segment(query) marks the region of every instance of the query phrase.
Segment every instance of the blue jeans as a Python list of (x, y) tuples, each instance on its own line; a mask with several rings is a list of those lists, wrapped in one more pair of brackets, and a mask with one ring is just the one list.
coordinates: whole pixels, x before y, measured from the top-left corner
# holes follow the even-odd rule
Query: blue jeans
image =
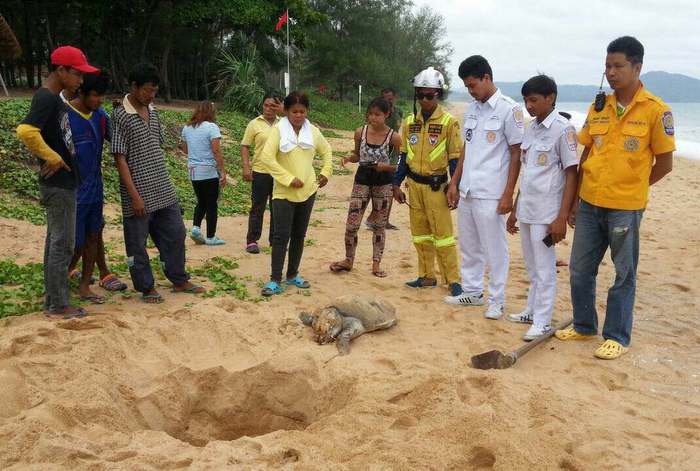
[(571, 294), (574, 318), (574, 329), (581, 334), (592, 335), (597, 334), (598, 322), (596, 307), (596, 280), (598, 268), (609, 246), (616, 273), (614, 285), (608, 291), (606, 315), (603, 330), (603, 337), (618, 342), (626, 347), (630, 344), (636, 288), (636, 273), (639, 256), (639, 230), (644, 210), (620, 210), (598, 207), (581, 200), (576, 216), (576, 223), (570, 263), (570, 274)]

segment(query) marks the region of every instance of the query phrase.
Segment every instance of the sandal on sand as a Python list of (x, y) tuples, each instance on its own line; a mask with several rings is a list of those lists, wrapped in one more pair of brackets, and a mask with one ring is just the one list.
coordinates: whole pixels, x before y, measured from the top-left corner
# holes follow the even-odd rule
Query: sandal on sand
[(129, 287), (123, 282), (114, 274), (108, 274), (99, 282), (99, 286), (108, 291), (123, 291)]
[(588, 340), (596, 337), (593, 335), (587, 335), (579, 333), (572, 327), (567, 328), (562, 330), (557, 330), (554, 335), (560, 340)]
[(142, 294), (141, 299), (144, 303), (149, 304), (160, 304), (164, 302), (164, 300), (160, 294), (158, 293), (153, 293), (145, 294), (146, 293)]
[(175, 293), (179, 293), (200, 294), (206, 292), (206, 288), (202, 287), (204, 286), (198, 285), (192, 284), (192, 285), (186, 288), (180, 289), (174, 286), (171, 290), (171, 292)]
[(378, 269), (380, 270), (372, 270), (372, 274), (377, 277), (379, 278), (383, 278), (387, 276), (386, 272), (384, 270)]
[(67, 307), (59, 311), (45, 311), (45, 316), (52, 320), (66, 320), (76, 318), (82, 318), (87, 316), (87, 312), (83, 308), (77, 307)]
[(274, 295), (283, 293), (284, 289), (281, 285), (274, 281), (269, 281), (262, 290), (261, 295), (264, 296), (269, 297)]
[(351, 271), (351, 266), (350, 268), (347, 264), (347, 260), (342, 260), (344, 261), (334, 262), (329, 267), (331, 272), (338, 273), (346, 271), (348, 272)]
[(84, 301), (90, 302), (90, 303), (99, 305), (100, 304), (104, 304), (106, 301), (106, 299), (98, 295), (94, 294), (90, 295), (84, 296), (81, 295), (79, 300)]
[(297, 287), (297, 288), (306, 289), (310, 288), (310, 283), (302, 278), (299, 274), (297, 276), (291, 279), (288, 279), (284, 282), (288, 285), (293, 285)]
[(595, 357), (606, 360), (611, 360), (616, 359), (628, 351), (628, 348), (623, 346), (619, 343), (613, 340), (607, 339), (594, 353)]
[[(78, 282), (80, 282), (82, 278), (82, 272), (76, 268), (71, 271), (68, 275), (69, 279), (74, 280)], [(97, 281), (95, 277), (91, 275), (90, 283), (91, 285), (95, 283)]]

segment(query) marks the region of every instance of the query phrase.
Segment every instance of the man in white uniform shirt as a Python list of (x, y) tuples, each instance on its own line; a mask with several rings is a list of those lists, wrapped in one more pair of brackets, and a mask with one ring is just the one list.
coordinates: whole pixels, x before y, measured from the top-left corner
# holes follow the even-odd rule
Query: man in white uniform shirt
[(488, 263), (490, 271), (488, 307), (484, 317), (497, 320), (502, 316), (505, 302), (505, 287), (508, 274), (509, 259), (505, 216), (513, 209), (513, 195), (520, 169), (520, 146), (523, 137), (524, 127), (522, 108), (512, 99), (503, 95), (493, 82), (492, 70), (486, 59), (477, 55), (464, 59), (459, 68), (459, 75), (475, 100), (467, 105), (463, 125), (464, 151), (448, 190), (448, 201), (452, 207), (458, 207), (458, 227), (461, 258), (461, 276), (463, 295), (445, 297), (445, 302), (450, 304), (475, 306), (484, 304), (483, 290), (485, 269)]

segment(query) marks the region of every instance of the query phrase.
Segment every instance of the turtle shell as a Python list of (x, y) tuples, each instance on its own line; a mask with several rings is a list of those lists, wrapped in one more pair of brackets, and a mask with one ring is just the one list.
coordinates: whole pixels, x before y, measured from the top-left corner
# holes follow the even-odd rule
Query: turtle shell
[(396, 324), (396, 310), (394, 306), (383, 300), (369, 296), (345, 295), (335, 299), (330, 306), (335, 308), (344, 316), (356, 318), (361, 321), (366, 331), (370, 331), (389, 328)]

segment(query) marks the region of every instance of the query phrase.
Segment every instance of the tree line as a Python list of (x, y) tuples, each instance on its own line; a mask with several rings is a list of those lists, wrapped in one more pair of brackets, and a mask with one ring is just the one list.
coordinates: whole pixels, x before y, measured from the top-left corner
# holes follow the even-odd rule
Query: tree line
[(174, 98), (196, 100), (230, 94), (231, 87), (241, 87), (231, 106), (238, 107), (241, 95), (256, 95), (269, 88), (282, 89), (282, 74), (286, 67), (286, 26), (275, 32), (275, 25), (285, 9), (289, 7), (292, 87), (319, 89), (338, 99), (352, 97), (358, 84), (372, 91), (389, 86), (409, 94), (411, 77), (428, 65), (444, 70), (452, 49), (446, 41), (444, 18), (427, 7), (416, 8), (410, 0), (130, 0), (90, 1), (4, 0), (0, 9), (22, 46), (21, 58), (0, 61), (0, 70), (10, 87), (38, 87), (48, 68), (50, 51), (57, 46), (69, 44), (81, 48), (92, 62), (110, 71), (114, 92), (125, 92), (129, 68), (138, 61), (151, 61), (161, 70), (161, 94), (167, 101)]

